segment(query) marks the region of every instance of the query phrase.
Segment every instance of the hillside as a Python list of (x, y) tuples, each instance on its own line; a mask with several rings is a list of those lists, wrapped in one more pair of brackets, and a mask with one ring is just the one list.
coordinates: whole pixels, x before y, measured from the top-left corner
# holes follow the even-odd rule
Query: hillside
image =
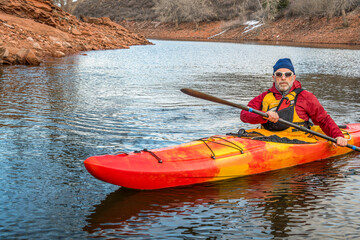
[[(197, 0), (197, 2), (206, 2), (213, 10), (211, 17), (197, 24), (191, 21), (178, 23), (162, 21), (155, 4), (160, 1), (150, 0), (84, 0), (75, 10), (74, 15), (78, 16), (83, 15), (98, 17), (106, 16), (119, 23), (127, 28), (148, 38), (163, 39), (234, 41), (251, 41), (268, 42), (280, 44), (337, 44), (360, 45), (360, 1), (350, 1), (354, 4), (347, 8), (346, 17), (349, 23), (349, 27), (344, 27), (343, 20), (339, 9), (333, 10), (330, 5), (341, 1), (337, 0), (318, 1), (324, 4), (315, 9), (304, 1), (296, 1), (297, 5), (293, 4), (286, 0), (279, 0), (283, 8), (277, 11), (272, 20), (264, 21), (264, 9), (259, 8), (259, 1), (243, 0)], [(195, 1), (177, 0), (173, 2), (190, 4)], [(255, 23), (254, 19), (260, 19), (259, 24)], [(180, 8), (186, 8), (182, 4)], [(324, 9), (328, 5), (330, 9)]]
[(146, 21), (139, 22), (131, 21), (122, 21), (121, 24), (127, 28), (148, 38), (155, 39), (201, 40), (210, 41), (231, 41), (242, 42), (246, 41), (276, 44), (295, 45), (320, 44), (319, 46), (330, 44), (342, 44), (336, 47), (344, 48), (360, 46), (360, 15), (358, 11), (354, 11), (348, 15), (349, 24), (348, 28), (343, 26), (343, 22), (341, 17), (335, 17), (329, 20), (326, 18), (320, 18), (310, 21), (305, 18), (282, 18), (270, 23), (263, 25), (254, 21), (245, 22), (242, 24), (237, 24), (232, 21), (223, 21), (201, 22), (196, 30), (194, 23), (181, 23), (176, 28), (175, 24)]
[(43, 59), (50, 57), (61, 57), (67, 55), (89, 50), (130, 48), (128, 47), (133, 45), (152, 44), (143, 37), (128, 30), (116, 23), (105, 17), (101, 18), (94, 18), (84, 17), (81, 21), (54, 5), (48, 0), (0, 0), (0, 64), (18, 64), (39, 65)]
[[(156, 0), (85, 0), (78, 4), (73, 13), (75, 16), (80, 17), (80, 15), (95, 17), (101, 17), (106, 16), (114, 21), (119, 22), (124, 20), (131, 21), (155, 21), (159, 17), (158, 13), (154, 10)], [(212, 20), (227, 20), (235, 18), (239, 16), (239, 10), (238, 6), (234, 6), (234, 2), (238, 0), (209, 0), (209, 4), (211, 4), (217, 13), (213, 16)]]

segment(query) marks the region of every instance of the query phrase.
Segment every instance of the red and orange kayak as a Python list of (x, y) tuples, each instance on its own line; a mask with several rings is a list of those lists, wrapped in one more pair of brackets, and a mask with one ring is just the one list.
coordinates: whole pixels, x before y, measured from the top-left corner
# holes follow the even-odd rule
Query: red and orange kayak
[[(331, 142), (303, 132), (272, 132), (262, 129), (251, 129), (238, 134), (212, 136), (187, 143), (165, 148), (128, 153), (123, 153), (116, 155), (91, 156), (84, 163), (87, 170), (95, 177), (106, 182), (128, 188), (137, 189), (158, 189), (227, 179), (256, 174), (289, 167), (352, 152), (350, 148), (334, 146)], [(360, 124), (348, 124), (342, 130), (349, 143), (356, 146), (360, 146)], [(315, 126), (311, 130), (323, 133), (319, 127)]]

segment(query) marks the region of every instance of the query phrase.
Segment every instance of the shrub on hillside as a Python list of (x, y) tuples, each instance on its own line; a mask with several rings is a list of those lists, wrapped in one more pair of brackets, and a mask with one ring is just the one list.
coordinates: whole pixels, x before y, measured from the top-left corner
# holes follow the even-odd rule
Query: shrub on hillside
[(348, 11), (353, 9), (360, 4), (360, 0), (292, 0), (290, 4), (288, 9), (288, 13), (293, 16), (317, 17), (329, 17), (338, 16), (342, 14), (342, 10)]
[(92, 17), (108, 17), (114, 21), (130, 20), (141, 21), (148, 20), (152, 20), (156, 19), (155, 13), (153, 9), (154, 4), (153, 0), (85, 0), (79, 3), (73, 13), (74, 15), (78, 17), (81, 15)]
[(309, 17), (310, 21), (314, 17), (326, 17), (329, 19), (335, 16), (342, 16), (343, 20), (343, 24), (346, 28), (349, 24), (346, 16), (346, 12), (354, 9), (360, 5), (360, 0), (292, 0), (287, 14), (294, 16)]
[(156, 15), (158, 15), (158, 19), (162, 22), (172, 22), (177, 24), (181, 22), (193, 22), (197, 25), (199, 22), (213, 19), (215, 16), (215, 12), (209, 0), (175, 0), (171, 1), (165, 0), (155, 0), (155, 4), (154, 9)]

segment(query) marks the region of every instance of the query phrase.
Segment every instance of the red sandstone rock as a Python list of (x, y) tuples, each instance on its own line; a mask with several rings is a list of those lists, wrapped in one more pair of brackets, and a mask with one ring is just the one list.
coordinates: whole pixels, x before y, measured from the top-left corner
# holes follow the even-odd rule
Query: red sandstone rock
[(3, 47), (1, 47), (0, 50), (0, 60), (2, 60), (4, 58), (8, 57), (9, 53), (8, 49), (7, 49)]
[(76, 28), (72, 28), (71, 31), (72, 34), (75, 35), (81, 35), (82, 33), (78, 30)]
[(31, 49), (30, 48), (27, 52), (25, 59), (26, 64), (36, 66), (40, 65), (41, 61), (42, 60), (39, 60)]
[(3, 48), (7, 50), (7, 56), (0, 57), (0, 64), (23, 64), (38, 65), (43, 58), (50, 57), (60, 57), (82, 51), (101, 49), (110, 49), (127, 48), (132, 45), (138, 45), (151, 44), (146, 38), (137, 34), (131, 32), (120, 25), (113, 22), (108, 18), (88, 18), (92, 20), (86, 22), (77, 20), (76, 18), (55, 5), (49, 0), (0, 0), (0, 55)]
[(23, 48), (16, 53), (16, 61), (20, 64), (30, 65), (37, 66), (39, 65), (41, 61), (39, 60), (31, 49), (27, 49)]
[(56, 57), (64, 57), (65, 55), (66, 54), (60, 51), (55, 51), (54, 53), (53, 51), (53, 56)]

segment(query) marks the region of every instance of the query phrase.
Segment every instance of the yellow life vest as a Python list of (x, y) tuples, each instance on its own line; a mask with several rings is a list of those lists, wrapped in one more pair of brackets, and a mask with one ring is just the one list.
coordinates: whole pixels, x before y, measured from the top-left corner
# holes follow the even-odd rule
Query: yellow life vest
[[(275, 111), (278, 113), (279, 117), (285, 120), (302, 126), (309, 127), (309, 122), (304, 120), (300, 118), (296, 112), (295, 107), (298, 95), (304, 89), (298, 88), (284, 96), (281, 99), (277, 100), (272, 92), (268, 91), (270, 92), (264, 97), (262, 104), (262, 111), (266, 112), (269, 111)], [(263, 125), (262, 123), (262, 128), (272, 131), (281, 131), (285, 130), (290, 131), (297, 131), (296, 129), (287, 125), (279, 123), (275, 123), (269, 121)]]

